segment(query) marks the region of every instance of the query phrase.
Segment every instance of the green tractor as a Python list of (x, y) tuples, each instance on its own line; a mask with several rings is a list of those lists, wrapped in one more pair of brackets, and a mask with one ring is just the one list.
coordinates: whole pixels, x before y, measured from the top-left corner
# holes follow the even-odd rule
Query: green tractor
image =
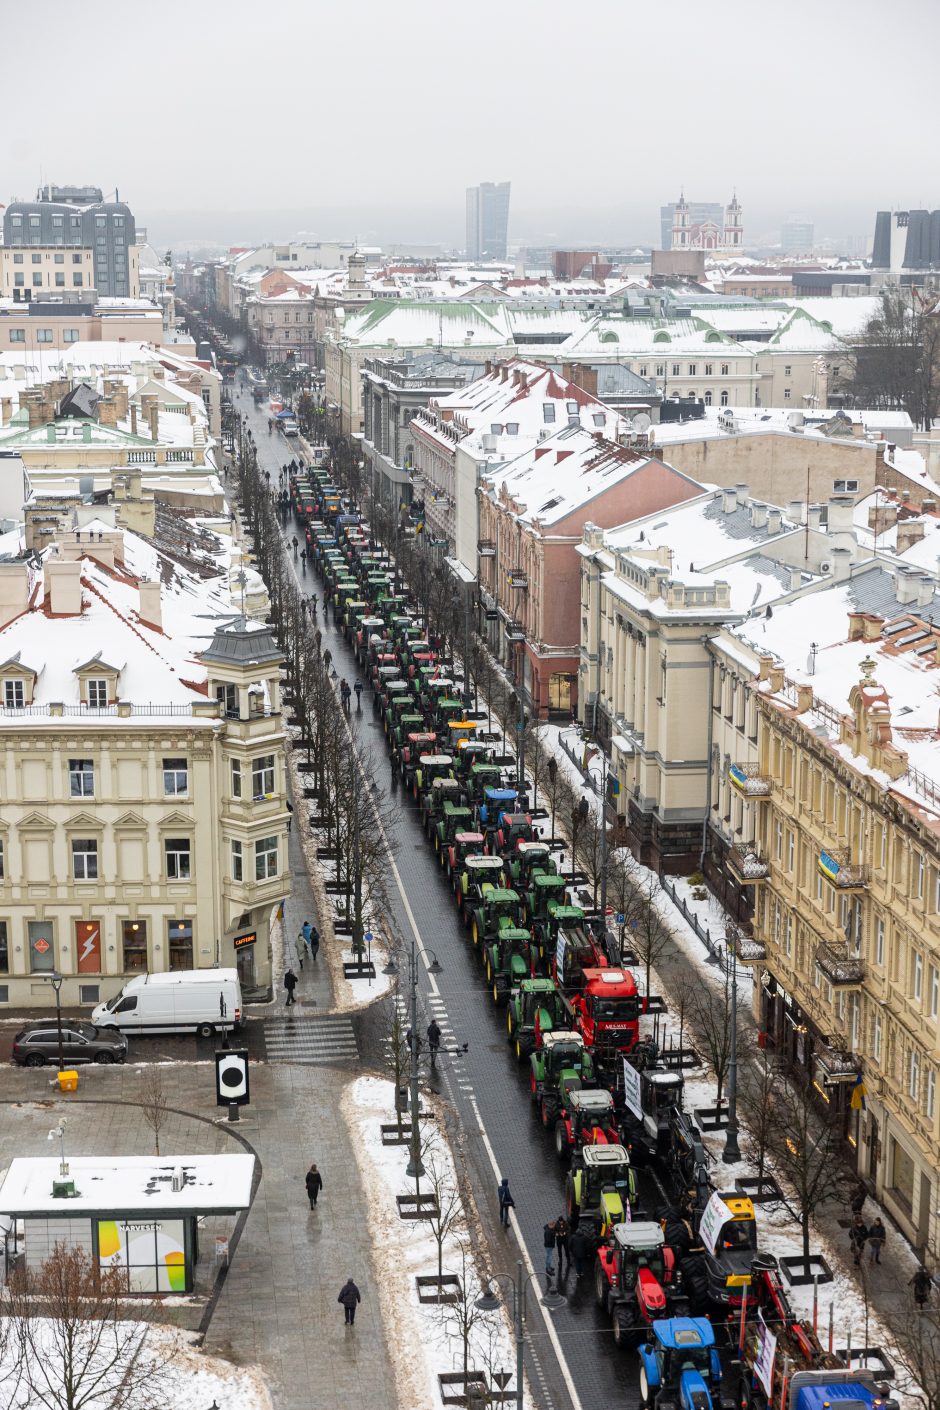
[(433, 837), (437, 824), (443, 816), (444, 805), (446, 801), (457, 803), (460, 797), (461, 787), (459, 781), (447, 776), (434, 778), (429, 787), (425, 787), (420, 796), (420, 803), (423, 829), (429, 840)]
[(484, 952), (484, 965), (487, 981), (491, 988), (493, 1000), (498, 1006), (505, 1002), (512, 988), (533, 973), (533, 958), (530, 933), (526, 930), (513, 924), (510, 920), (501, 919), (495, 936)]
[(528, 886), (525, 890), (525, 903), (527, 922), (534, 926), (537, 922), (544, 928), (549, 921), (550, 907), (565, 906), (567, 899), (567, 879), (557, 873), (535, 870), (530, 876)]
[(474, 946), (485, 946), (494, 939), (502, 921), (515, 926), (519, 921), (521, 904), (518, 893), (513, 890), (495, 886), (487, 881), (482, 884), (479, 902), (468, 908), (465, 914), (471, 933)]
[(593, 1144), (582, 1147), (566, 1179), (566, 1211), (569, 1223), (591, 1231), (597, 1244), (609, 1238), (614, 1227), (630, 1219), (636, 1196), (635, 1176), (626, 1149), (618, 1144)]
[(444, 855), (443, 864), (446, 871), (451, 880), (455, 894), (457, 894), (466, 859), (471, 856), (481, 854), (484, 839), (482, 833), (471, 831), (459, 831), (454, 836)]
[(469, 925), (471, 917), (475, 909), (482, 905), (483, 887), (488, 884), (491, 886), (504, 884), (505, 878), (504, 864), (501, 858), (478, 853), (466, 856), (455, 890), (457, 905), (465, 924)]
[(592, 1056), (586, 1051), (581, 1034), (570, 1030), (562, 1029), (542, 1035), (540, 1045), (531, 1053), (530, 1092), (536, 1113), (546, 1128), (553, 1128), (560, 1111), (568, 1106), (569, 1092), (596, 1085)]
[(556, 868), (548, 843), (537, 841), (520, 843), (510, 859), (510, 873), (514, 884), (525, 891), (534, 873), (555, 874)]
[[(453, 760), (451, 755), (443, 753), (423, 752), (419, 756), (412, 778), (411, 791), (416, 801), (429, 793), (435, 779), (453, 779)], [(459, 785), (450, 796), (455, 800), (460, 790)]]
[(472, 822), (472, 813), (469, 808), (453, 803), (449, 799), (444, 802), (442, 815), (436, 826), (434, 834), (434, 846), (440, 866), (446, 866), (451, 844), (457, 833), (467, 830)]
[(501, 787), (502, 773), (500, 767), (492, 763), (476, 760), (469, 765), (468, 782), (468, 800), (471, 805), (478, 808), (485, 800), (485, 792), (487, 788), (497, 788)]
[(528, 1058), (538, 1045), (543, 1035), (549, 1034), (565, 1024), (567, 1020), (556, 985), (551, 978), (525, 977), (510, 991), (507, 1012), (507, 1024), (509, 1040), (513, 1045), (517, 1060)]
[(584, 913), (581, 908), (557, 901), (549, 895), (545, 903), (545, 917), (528, 917), (540, 958), (554, 957), (557, 950), (558, 937), (560, 932), (578, 931), (584, 922)]

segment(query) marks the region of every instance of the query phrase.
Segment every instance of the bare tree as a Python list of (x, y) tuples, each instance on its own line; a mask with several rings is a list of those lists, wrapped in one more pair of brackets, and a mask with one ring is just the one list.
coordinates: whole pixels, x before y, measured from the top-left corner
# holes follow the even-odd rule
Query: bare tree
[(471, 1371), (470, 1354), (475, 1332), (484, 1322), (487, 1315), (477, 1304), (479, 1289), (469, 1238), (461, 1235), (457, 1241), (457, 1250), (460, 1261), (460, 1292), (454, 1301), (440, 1305), (441, 1323), (448, 1337), (459, 1340), (465, 1388)]
[(910, 1306), (887, 1321), (893, 1338), (893, 1357), (900, 1372), (898, 1388), (903, 1392), (905, 1399), (925, 1410), (940, 1410), (940, 1313), (936, 1307), (929, 1306), (915, 1311)]
[(430, 1191), (435, 1196), (435, 1210), (425, 1221), (429, 1227), (437, 1248), (438, 1262), (437, 1278), (439, 1296), (442, 1289), (444, 1246), (450, 1236), (463, 1222), (463, 1210), (460, 1192), (453, 1169), (441, 1153), (439, 1138), (431, 1143), (428, 1159), (425, 1163), (425, 1172)]
[(742, 1111), (750, 1158), (754, 1165), (758, 1179), (762, 1182), (767, 1171), (773, 1135), (778, 1118), (775, 1102), (781, 1084), (786, 1080), (779, 1067), (766, 1051), (755, 1046), (748, 1050), (738, 1068), (738, 1101)]
[(841, 390), (854, 406), (905, 409), (919, 428), (927, 430), (940, 412), (940, 318), (932, 311), (936, 300), (924, 299), (917, 289), (892, 287), (882, 290), (879, 306), (859, 336), (843, 348), (844, 370), (836, 381), (836, 391)]
[[(656, 904), (661, 888), (659, 881), (654, 873), (635, 864), (636, 874), (631, 897), (627, 885), (623, 888), (629, 897), (624, 912), (630, 943), (644, 969), (646, 994), (650, 993), (651, 971), (658, 959), (672, 943), (672, 933)], [(629, 870), (630, 865), (624, 856), (620, 864)]]
[(127, 1297), (127, 1271), (117, 1267), (98, 1267), (85, 1248), (56, 1244), (50, 1257), (36, 1271), (25, 1269), (16, 1273), (8, 1285), (9, 1305), (23, 1379), (29, 1389), (29, 1406), (55, 1410), (148, 1410), (165, 1399), (161, 1393), (166, 1360), (162, 1350), (159, 1358), (147, 1354), (149, 1327), (143, 1319), (145, 1309)]
[(139, 1106), (144, 1120), (153, 1132), (156, 1156), (160, 1156), (160, 1134), (170, 1118), (170, 1113), (162, 1070), (154, 1064), (144, 1069), (139, 1096)]
[(707, 983), (696, 985), (690, 990), (690, 1004), (693, 1025), (699, 1042), (716, 1078), (716, 1105), (721, 1102), (728, 1073), (731, 1053), (731, 1004), (730, 987), (727, 980), (720, 990)]
[(817, 1111), (809, 1082), (790, 1081), (779, 1085), (773, 1106), (777, 1119), (771, 1129), (770, 1148), (774, 1169), (784, 1188), (784, 1205), (801, 1225), (803, 1260), (809, 1259), (810, 1233), (815, 1212), (832, 1199), (844, 1200), (846, 1184), (849, 1178), (842, 1158), (839, 1135), (834, 1125)]

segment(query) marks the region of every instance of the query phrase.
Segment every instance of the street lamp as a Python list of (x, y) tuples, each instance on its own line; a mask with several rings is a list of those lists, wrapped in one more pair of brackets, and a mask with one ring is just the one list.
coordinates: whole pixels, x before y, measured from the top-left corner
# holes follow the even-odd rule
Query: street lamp
[[(486, 1279), (483, 1292), (476, 1301), (476, 1307), (485, 1312), (497, 1311), (500, 1306), (500, 1299), (490, 1290), (492, 1284), (499, 1284), (500, 1279), (507, 1279), (512, 1288), (512, 1302), (516, 1357), (516, 1387), (515, 1396), (517, 1410), (523, 1410), (523, 1374), (525, 1302), (528, 1283), (538, 1277), (534, 1274), (524, 1275), (523, 1264), (520, 1259), (517, 1263), (515, 1277), (508, 1273), (495, 1273)], [(540, 1298), (541, 1304), (549, 1310), (554, 1310), (564, 1305), (567, 1299), (559, 1292), (549, 1290)]]
[(64, 1068), (63, 1037), (61, 1010), (61, 989), (64, 977), (55, 970), (48, 978), (55, 991), (57, 1024), (59, 1069), (60, 1073)]
[[(409, 961), (409, 969), (411, 1024), (411, 1039), (409, 1044), (411, 1055), (410, 1092), (411, 1124), (410, 1152), (406, 1175), (418, 1181), (425, 1172), (420, 1155), (419, 1111), (418, 1035), (417, 1022), (418, 958), (416, 943), (412, 940)], [(443, 972), (434, 950), (430, 950), (432, 959), (426, 970), (431, 975), (437, 975)], [(400, 973), (399, 967), (393, 956), (382, 971), (386, 976), (394, 977)]]
[(737, 1103), (737, 992), (736, 956), (739, 933), (736, 927), (728, 926), (725, 936), (727, 952), (731, 967), (731, 1034), (729, 1068), (728, 1103), (728, 1117), (725, 1146), (722, 1155), (723, 1162), (731, 1165), (740, 1159), (738, 1140)]

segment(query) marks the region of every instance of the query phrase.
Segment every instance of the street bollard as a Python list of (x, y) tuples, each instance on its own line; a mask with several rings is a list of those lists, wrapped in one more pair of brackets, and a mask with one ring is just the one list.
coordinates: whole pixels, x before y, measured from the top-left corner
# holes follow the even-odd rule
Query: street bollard
[(239, 1103), (235, 1102), (230, 1102), (228, 1106), (228, 1122), (233, 1123), (240, 1121), (240, 1112)]

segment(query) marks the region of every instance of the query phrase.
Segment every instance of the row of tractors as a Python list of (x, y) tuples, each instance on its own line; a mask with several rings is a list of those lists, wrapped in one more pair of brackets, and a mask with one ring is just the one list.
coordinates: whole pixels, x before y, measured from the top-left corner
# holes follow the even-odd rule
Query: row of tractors
[[(564, 844), (544, 835), (546, 811), (530, 807), (499, 734), (486, 728), (487, 714), (469, 709), (458, 663), (446, 659), (408, 606), (394, 563), (349, 506), (326, 469), (314, 465), (291, 477), (291, 506), (305, 530), (308, 555), (323, 583), (323, 597), (354, 653), (386, 738), (393, 776), (416, 809), (494, 1004), (505, 1013), (505, 1033), (517, 1062), (527, 1064), (533, 1114), (553, 1136), (555, 1152), (566, 1165), (565, 1190), (568, 1221), (588, 1231), (595, 1246), (593, 1284), (597, 1305), (609, 1317), (615, 1343), (639, 1348), (641, 1394), (645, 1404), (699, 1410), (728, 1405), (818, 1410), (833, 1398), (875, 1408), (885, 1397), (868, 1373), (847, 1370), (793, 1312), (771, 1256), (760, 1253), (753, 1202), (739, 1190), (717, 1191), (710, 1178), (708, 1154), (693, 1116), (683, 1109), (683, 1073), (652, 1038), (640, 1035), (640, 1018), (665, 1011), (662, 1001), (639, 992), (630, 954), (621, 951), (604, 918), (576, 903), (583, 877), (558, 865)], [(656, 1209), (641, 1209), (637, 1172), (645, 1166), (660, 1200)]]

